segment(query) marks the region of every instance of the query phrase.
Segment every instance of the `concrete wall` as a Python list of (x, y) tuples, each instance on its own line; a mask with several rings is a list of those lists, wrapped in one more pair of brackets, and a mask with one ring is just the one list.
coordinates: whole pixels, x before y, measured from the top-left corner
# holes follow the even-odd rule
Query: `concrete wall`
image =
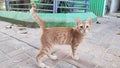
[(112, 0), (110, 9), (110, 13), (112, 13), (116, 12), (119, 8), (119, 2), (120, 0)]

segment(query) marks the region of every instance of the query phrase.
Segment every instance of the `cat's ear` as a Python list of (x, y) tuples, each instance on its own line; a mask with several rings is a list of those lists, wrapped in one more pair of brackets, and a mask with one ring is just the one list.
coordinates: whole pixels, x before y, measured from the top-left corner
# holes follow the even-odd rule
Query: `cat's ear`
[(80, 22), (81, 24), (81, 20), (78, 18), (76, 18), (76, 24), (77, 26)]
[(92, 19), (93, 18), (89, 17), (86, 22), (90, 24), (92, 23)]

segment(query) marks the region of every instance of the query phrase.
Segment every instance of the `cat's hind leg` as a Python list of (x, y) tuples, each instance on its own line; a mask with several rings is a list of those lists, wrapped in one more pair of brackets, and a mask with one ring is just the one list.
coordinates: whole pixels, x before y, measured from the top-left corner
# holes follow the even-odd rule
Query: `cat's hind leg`
[(48, 56), (53, 60), (57, 60), (58, 58), (56, 54), (55, 53), (59, 50), (57, 49), (53, 46), (51, 49), (51, 51)]
[(37, 55), (36, 58), (37, 63), (39, 67), (43, 68), (47, 66), (42, 62), (44, 58), (45, 55), (44, 52), (43, 52), (40, 50)]
[(48, 56), (46, 55), (48, 55), (48, 51), (49, 51), (47, 47), (41, 47), (41, 48), (38, 53), (36, 57), (36, 60), (39, 67), (44, 68), (49, 68), (49, 66), (47, 66), (44, 62), (43, 64), (44, 59), (45, 61)]
[(52, 47), (48, 49), (50, 49), (51, 50), (47, 53), (46, 54), (50, 59), (55, 60), (57, 59), (57, 56), (52, 53), (53, 48)]
[(52, 45), (50, 45), (50, 44), (46, 42), (43, 46), (43, 43), (39, 52), (36, 57), (37, 63), (38, 61), (38, 66), (42, 68), (49, 68), (49, 66), (48, 66), (42, 62), (44, 61), (42, 60), (45, 60), (45, 58), (57, 59), (57, 56), (51, 55), (51, 51)]

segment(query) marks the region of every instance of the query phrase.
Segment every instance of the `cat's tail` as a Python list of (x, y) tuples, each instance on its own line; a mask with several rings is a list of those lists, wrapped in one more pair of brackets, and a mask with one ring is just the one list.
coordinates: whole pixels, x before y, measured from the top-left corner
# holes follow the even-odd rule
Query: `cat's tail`
[(31, 7), (30, 12), (32, 16), (36, 21), (43, 30), (45, 28), (45, 24), (44, 23), (37, 15), (36, 11), (36, 7), (35, 3), (32, 3), (32, 9)]

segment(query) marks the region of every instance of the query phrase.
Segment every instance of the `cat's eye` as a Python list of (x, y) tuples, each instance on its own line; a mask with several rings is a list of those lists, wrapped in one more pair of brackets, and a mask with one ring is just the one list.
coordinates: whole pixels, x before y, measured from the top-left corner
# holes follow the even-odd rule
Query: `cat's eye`
[(86, 26), (87, 29), (89, 26)]
[(80, 28), (83, 28), (83, 26), (80, 26)]

